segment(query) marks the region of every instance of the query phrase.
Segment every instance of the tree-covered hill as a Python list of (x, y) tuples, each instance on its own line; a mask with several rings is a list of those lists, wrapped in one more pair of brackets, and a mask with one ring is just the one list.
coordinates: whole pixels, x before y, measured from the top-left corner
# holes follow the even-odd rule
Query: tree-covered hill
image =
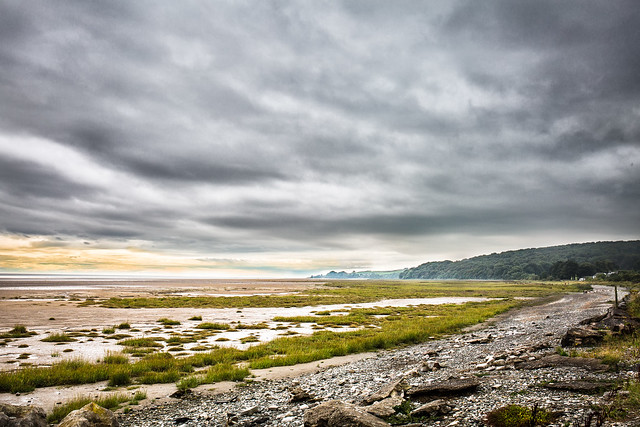
[(631, 270), (640, 271), (640, 241), (618, 241), (616, 242), (598, 242), (516, 250), (479, 256), (458, 261), (427, 262), (416, 267), (407, 269), (400, 273), (399, 278), (404, 279), (566, 279), (590, 276), (600, 272), (605, 273), (620, 270)]

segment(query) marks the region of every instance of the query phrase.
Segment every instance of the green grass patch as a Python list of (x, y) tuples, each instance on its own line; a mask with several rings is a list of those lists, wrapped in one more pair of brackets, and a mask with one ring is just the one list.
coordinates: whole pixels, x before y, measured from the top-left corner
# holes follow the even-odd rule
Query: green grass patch
[(114, 334), (104, 338), (108, 339), (121, 340), (122, 340), (126, 338), (130, 338), (133, 336), (129, 334)]
[(162, 344), (158, 343), (156, 339), (147, 337), (145, 338), (132, 338), (123, 340), (118, 342), (118, 344), (127, 347), (133, 347), (140, 348), (138, 347), (155, 348), (162, 347)]
[(558, 418), (558, 414), (540, 408), (534, 407), (533, 410), (527, 407), (516, 405), (508, 405), (487, 413), (487, 425), (494, 427), (528, 427), (548, 425)]
[(127, 367), (123, 367), (122, 369), (114, 371), (109, 375), (108, 382), (108, 387), (117, 387), (131, 384), (131, 372)]
[(129, 358), (126, 354), (112, 352), (108, 352), (105, 356), (102, 361), (102, 363), (114, 365), (121, 364), (128, 364), (129, 362)]
[(157, 322), (162, 324), (165, 326), (171, 326), (180, 325), (181, 323), (179, 321), (167, 318), (160, 318), (162, 319), (158, 319)]
[(266, 323), (262, 322), (263, 323), (253, 324), (246, 324), (238, 323), (235, 327), (235, 329), (239, 330), (246, 329), (253, 329), (257, 330), (262, 329), (269, 329), (270, 327)]
[(221, 323), (203, 322), (205, 323), (201, 323), (196, 326), (197, 329), (214, 330), (229, 330), (231, 327), (227, 324)]
[(188, 343), (192, 343), (197, 341), (197, 338), (193, 336), (187, 336), (173, 335), (166, 339), (166, 343), (171, 345)]
[(44, 338), (40, 341), (47, 342), (53, 342), (60, 343), (69, 342), (73, 342), (77, 341), (77, 340), (68, 334), (64, 333), (54, 333), (45, 338)]
[(32, 336), (38, 334), (29, 330), (23, 325), (15, 325), (12, 329), (7, 332), (0, 334), (0, 339), (23, 338)]
[(126, 330), (131, 329), (131, 325), (127, 322), (123, 322), (116, 326), (116, 328), (122, 330)]
[(147, 372), (141, 376), (138, 380), (140, 383), (145, 384), (172, 383), (177, 381), (181, 378), (183, 374), (177, 370), (169, 370), (171, 371), (157, 372)]
[(185, 378), (178, 382), (177, 387), (182, 390), (196, 387), (202, 384), (209, 384), (224, 381), (241, 381), (250, 375), (248, 368), (239, 368), (227, 363), (220, 363), (209, 368), (205, 374), (190, 376)]
[(193, 316), (188, 319), (188, 320), (195, 321), (202, 321), (202, 316), (198, 315), (199, 316)]

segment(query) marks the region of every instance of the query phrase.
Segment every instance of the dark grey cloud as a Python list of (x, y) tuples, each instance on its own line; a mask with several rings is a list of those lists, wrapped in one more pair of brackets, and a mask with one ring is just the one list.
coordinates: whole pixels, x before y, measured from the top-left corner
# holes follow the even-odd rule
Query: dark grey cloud
[(97, 190), (81, 183), (71, 181), (58, 173), (53, 169), (36, 163), (8, 157), (0, 157), (0, 193), (5, 193), (3, 199), (5, 203), (11, 198), (18, 198), (29, 203), (40, 198), (45, 199), (67, 200), (76, 197), (91, 197)]
[[(640, 10), (633, 1), (66, 2), (54, 6), (46, 2), (8, 2), (0, 5), (0, 191), (5, 202), (0, 208), (3, 232), (197, 254), (201, 258), (227, 259), (226, 254), (357, 251), (364, 240), (399, 259), (414, 259), (439, 240), (450, 239), (443, 249), (471, 240), (486, 242), (486, 250), (609, 238), (638, 238), (640, 198)], [(365, 256), (353, 258), (353, 263), (369, 263)], [(485, 242), (467, 246), (481, 251)]]

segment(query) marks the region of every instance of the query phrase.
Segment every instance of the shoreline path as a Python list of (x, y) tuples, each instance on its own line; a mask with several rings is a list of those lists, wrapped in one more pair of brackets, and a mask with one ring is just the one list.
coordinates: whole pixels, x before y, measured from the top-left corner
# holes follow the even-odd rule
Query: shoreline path
[[(206, 391), (196, 391), (179, 399), (167, 398), (158, 400), (120, 416), (120, 426), (223, 426), (227, 425), (262, 426), (303, 426), (304, 411), (318, 404), (310, 401), (292, 402), (292, 389), (302, 389), (319, 402), (335, 399), (355, 404), (395, 380), (403, 378), (410, 384), (427, 384), (455, 377), (474, 377), (480, 379), (480, 385), (474, 393), (448, 399), (448, 404), (454, 408), (447, 415), (415, 425), (438, 426), (480, 426), (487, 412), (508, 404), (518, 404), (530, 407), (537, 404), (544, 408), (564, 412), (556, 425), (578, 425), (590, 411), (589, 405), (603, 403), (603, 395), (588, 395), (544, 388), (543, 383), (587, 379), (591, 381), (627, 378), (632, 372), (591, 372), (575, 367), (549, 367), (530, 370), (517, 369), (507, 363), (503, 368), (484, 364), (488, 360), (520, 354), (532, 360), (554, 351), (564, 333), (584, 319), (603, 313), (612, 305), (613, 289), (597, 285), (592, 291), (567, 295), (550, 303), (514, 310), (462, 334), (398, 349), (378, 352), (368, 357), (338, 366), (322, 368), (324, 362), (314, 362), (318, 367), (314, 372), (291, 377), (256, 381), (217, 395)], [(608, 425), (634, 425), (621, 423)]]

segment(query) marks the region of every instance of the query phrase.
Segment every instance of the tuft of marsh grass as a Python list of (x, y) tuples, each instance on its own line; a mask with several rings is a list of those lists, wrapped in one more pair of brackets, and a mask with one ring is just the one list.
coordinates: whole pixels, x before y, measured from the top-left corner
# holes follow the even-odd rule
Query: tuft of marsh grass
[(165, 340), (167, 344), (177, 344), (192, 343), (197, 341), (197, 338), (193, 336), (187, 336), (173, 335), (171, 336)]
[(213, 366), (208, 369), (205, 374), (191, 376), (184, 378), (178, 382), (177, 387), (182, 390), (196, 387), (202, 384), (209, 384), (224, 381), (241, 381), (250, 375), (248, 368), (239, 368), (228, 363), (221, 363)]
[(160, 318), (162, 319), (158, 319), (157, 322), (162, 324), (165, 326), (171, 326), (180, 325), (181, 323), (179, 321), (167, 318)]
[(202, 316), (198, 315), (199, 316), (193, 316), (187, 320), (196, 321), (202, 321)]
[(488, 413), (486, 418), (488, 426), (497, 427), (525, 427), (541, 425), (547, 425), (553, 422), (559, 415), (544, 409), (535, 407), (533, 410), (527, 407), (516, 405), (508, 405), (492, 411)]
[(71, 342), (77, 341), (77, 340), (68, 334), (64, 333), (54, 333), (45, 338), (44, 338), (40, 341), (47, 342), (54, 342), (58, 343)]
[(168, 370), (170, 371), (158, 372), (152, 372), (154, 371), (144, 373), (143, 375), (139, 377), (138, 381), (143, 384), (151, 384), (168, 383), (172, 383), (177, 381), (181, 378), (183, 374), (177, 370)]
[(253, 325), (238, 323), (234, 328), (240, 330), (245, 329), (269, 329), (270, 327), (269, 325), (263, 322), (255, 324), (251, 324)]
[(121, 340), (122, 340), (126, 338), (130, 338), (133, 336), (128, 334), (124, 334), (120, 333), (122, 334), (114, 334), (104, 338), (108, 339)]
[(116, 326), (116, 328), (121, 330), (128, 329), (126, 330), (131, 329), (131, 325), (127, 322), (123, 322)]
[(197, 329), (214, 330), (229, 330), (231, 327), (227, 324), (221, 323), (203, 322), (205, 323), (201, 323), (196, 326)]
[(131, 384), (131, 374), (130, 370), (125, 367), (121, 368), (123, 369), (116, 370), (110, 373), (108, 380), (108, 387), (117, 387)]
[(101, 363), (114, 365), (119, 364), (128, 364), (129, 362), (129, 357), (126, 355), (121, 353), (111, 352), (107, 352)]
[(34, 332), (26, 330), (28, 329), (23, 325), (15, 325), (12, 329), (7, 332), (0, 334), (0, 339), (23, 338), (32, 336), (37, 334)]
[(118, 342), (118, 344), (127, 347), (136, 347), (151, 348), (162, 347), (162, 344), (158, 343), (155, 339), (146, 337), (148, 338), (132, 338), (123, 340)]
[(260, 340), (256, 337), (251, 335), (246, 337), (240, 338), (240, 342), (243, 344), (250, 343), (259, 342)]

